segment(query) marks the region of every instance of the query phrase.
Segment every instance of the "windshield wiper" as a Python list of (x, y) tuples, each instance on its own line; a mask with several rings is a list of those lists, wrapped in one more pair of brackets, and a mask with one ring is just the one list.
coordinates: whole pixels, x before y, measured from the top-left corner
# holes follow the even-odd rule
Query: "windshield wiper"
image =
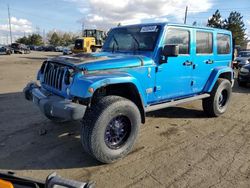
[(135, 45), (134, 46), (134, 55), (136, 51), (137, 50), (139, 50), (140, 46), (139, 42), (134, 35), (130, 33), (130, 34), (136, 43), (137, 44), (137, 48), (136, 50)]
[(113, 37), (112, 37), (115, 43), (113, 43), (113, 46), (112, 53), (114, 53), (115, 49), (115, 45), (114, 44), (116, 44), (117, 48), (116, 50), (119, 50), (119, 45), (115, 36), (113, 34)]

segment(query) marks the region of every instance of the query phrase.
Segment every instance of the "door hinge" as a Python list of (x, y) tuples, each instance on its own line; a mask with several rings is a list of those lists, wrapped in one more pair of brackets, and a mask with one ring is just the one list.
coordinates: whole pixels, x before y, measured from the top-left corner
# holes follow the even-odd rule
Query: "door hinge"
[(156, 72), (160, 72), (164, 69), (163, 68), (158, 66), (157, 68), (156, 66)]
[(159, 91), (161, 90), (161, 86), (155, 86), (154, 88), (154, 92)]

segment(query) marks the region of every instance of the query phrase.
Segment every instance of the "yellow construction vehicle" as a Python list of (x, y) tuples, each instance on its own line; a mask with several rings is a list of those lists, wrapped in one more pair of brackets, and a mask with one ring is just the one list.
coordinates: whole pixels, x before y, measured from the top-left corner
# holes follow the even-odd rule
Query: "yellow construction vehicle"
[(97, 51), (97, 50), (102, 48), (103, 43), (106, 37), (105, 32), (100, 30), (92, 29), (85, 29), (83, 33), (83, 37), (76, 39), (74, 48), (73, 49), (73, 53), (89, 53)]

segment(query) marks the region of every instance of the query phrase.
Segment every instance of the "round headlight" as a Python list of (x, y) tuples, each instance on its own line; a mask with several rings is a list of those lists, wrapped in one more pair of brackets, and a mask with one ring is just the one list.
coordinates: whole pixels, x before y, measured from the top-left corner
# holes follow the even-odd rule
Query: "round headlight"
[(64, 80), (65, 84), (68, 85), (72, 83), (73, 79), (73, 70), (72, 69), (68, 69), (67, 71), (66, 69)]
[(71, 84), (70, 83), (70, 72), (67, 70), (65, 73), (64, 79), (64, 83), (67, 85)]

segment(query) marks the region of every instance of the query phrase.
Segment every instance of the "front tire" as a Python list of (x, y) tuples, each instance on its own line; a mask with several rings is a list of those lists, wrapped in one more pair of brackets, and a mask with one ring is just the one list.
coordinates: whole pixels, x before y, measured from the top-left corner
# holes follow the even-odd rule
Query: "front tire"
[(84, 150), (98, 160), (104, 163), (111, 163), (116, 161), (126, 156), (132, 149), (136, 140), (138, 134), (141, 121), (140, 113), (138, 108), (133, 102), (121, 97), (117, 96), (107, 96), (103, 98), (91, 108), (87, 111), (83, 120), (83, 125), (81, 135), (81, 139)]
[(209, 116), (212, 117), (217, 117), (225, 113), (227, 109), (230, 102), (232, 91), (231, 84), (229, 80), (219, 78), (214, 87), (209, 98), (206, 98), (202, 100), (202, 104), (204, 112)]

